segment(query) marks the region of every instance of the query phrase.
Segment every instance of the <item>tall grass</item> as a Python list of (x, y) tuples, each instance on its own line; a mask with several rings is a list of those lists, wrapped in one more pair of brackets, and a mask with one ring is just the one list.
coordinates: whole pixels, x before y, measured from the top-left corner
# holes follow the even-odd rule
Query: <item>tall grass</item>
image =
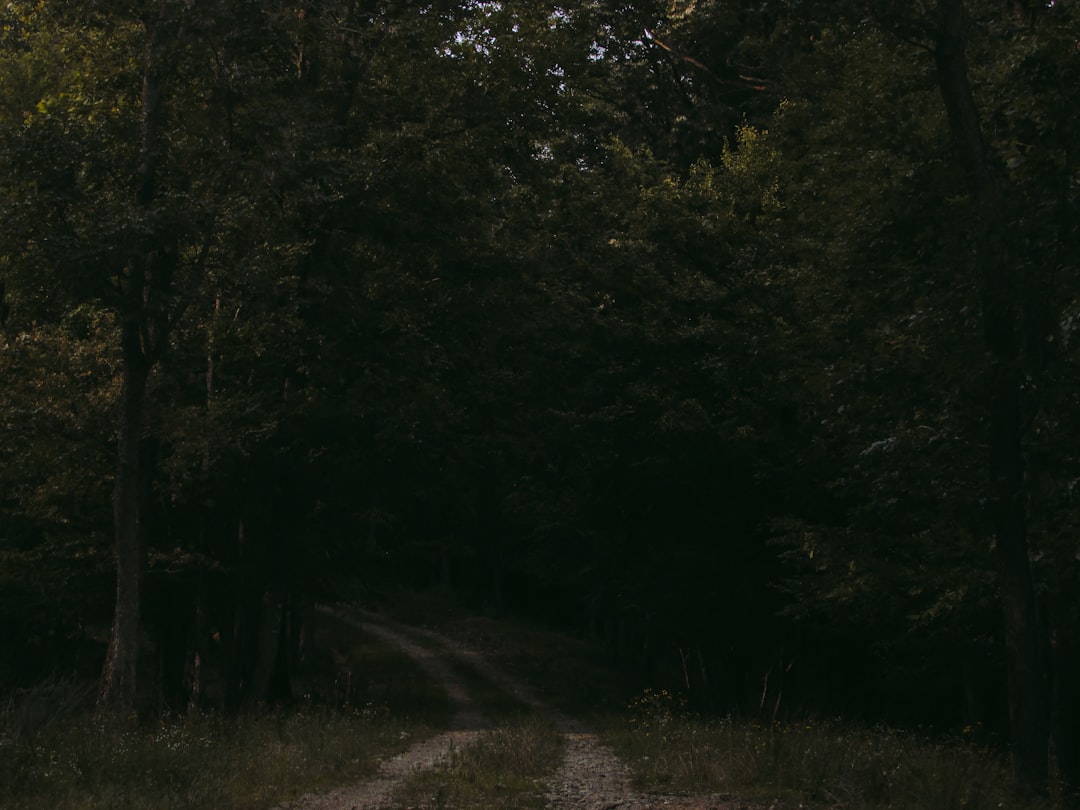
[(30, 744), (6, 743), (0, 756), (0, 805), (13, 810), (36, 810), (198, 808), (259, 808), (312, 790), (358, 779), (375, 770), (379, 758), (405, 747), (405, 729), (376, 710), (348, 711), (324, 707), (282, 715), (256, 714), (226, 718), (204, 717), (196, 720), (161, 722), (154, 728), (121, 731), (87, 722), (35, 736)]
[(642, 788), (732, 793), (741, 797), (779, 800), (782, 806), (827, 808), (913, 810), (1050, 810), (1054, 805), (1049, 799), (1023, 799), (1013, 793), (1009, 772), (998, 753), (957, 740), (935, 741), (887, 728), (862, 728), (839, 722), (810, 722), (770, 725), (730, 720), (706, 722), (681, 713), (674, 698), (662, 692), (647, 692), (632, 705), (630, 722), (611, 729), (606, 738), (633, 768), (637, 785)]

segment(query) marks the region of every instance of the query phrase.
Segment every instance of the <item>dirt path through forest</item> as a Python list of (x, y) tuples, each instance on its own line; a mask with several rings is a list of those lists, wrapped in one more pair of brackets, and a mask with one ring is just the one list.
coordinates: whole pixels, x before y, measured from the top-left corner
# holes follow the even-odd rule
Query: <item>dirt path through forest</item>
[(307, 796), (283, 806), (280, 810), (370, 810), (398, 808), (393, 794), (411, 775), (435, 767), (448, 759), (454, 750), (476, 743), (491, 725), (481, 708), (475, 704), (464, 683), (449, 662), (454, 659), (464, 662), (496, 687), (520, 701), (551, 722), (564, 735), (566, 743), (564, 761), (545, 785), (546, 806), (552, 810), (652, 810), (660, 808), (682, 808), (686, 810), (738, 810), (741, 805), (714, 798), (639, 793), (632, 787), (630, 770), (588, 727), (542, 702), (528, 686), (504, 673), (479, 651), (465, 648), (453, 640), (430, 630), (406, 627), (372, 612), (353, 610), (333, 614), (409, 656), (447, 693), (455, 712), (449, 730), (417, 744), (382, 764), (375, 778), (355, 786)]
[(578, 721), (547, 705), (526, 685), (508, 675), (496, 666), (479, 651), (465, 648), (431, 630), (414, 630), (416, 634), (470, 665), (492, 683), (550, 721), (566, 739), (566, 751), (563, 762), (546, 786), (547, 805), (554, 810), (585, 808), (617, 808), (631, 810), (654, 806), (633, 792), (629, 767), (621, 762), (610, 748), (601, 744), (598, 736)]

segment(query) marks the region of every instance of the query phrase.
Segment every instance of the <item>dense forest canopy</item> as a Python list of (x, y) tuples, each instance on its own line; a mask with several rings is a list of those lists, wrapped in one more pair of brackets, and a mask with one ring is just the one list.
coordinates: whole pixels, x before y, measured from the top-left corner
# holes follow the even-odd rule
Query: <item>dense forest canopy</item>
[(550, 3), (224, 0), (52, 3), (12, 0), (0, 12), (0, 628), (2, 683), (18, 686), (55, 671), (100, 670), (102, 712), (184, 705), (191, 697), (193, 655), (203, 660), (201, 699), (229, 707), (289, 694), (289, 672), (302, 661), (306, 615), (319, 600), (368, 598), (397, 584), (456, 588), (478, 605), (519, 610), (592, 633), (648, 677), (677, 677), (703, 710), (846, 713), (872, 719), (977, 727), (1010, 743), (1018, 776), (1038, 785), (1052, 766), (1075, 782), (1080, 771), (1080, 624), (1078, 328), (1080, 324), (1080, 26), (1071, 2), (937, 0), (936, 4), (775, 2)]

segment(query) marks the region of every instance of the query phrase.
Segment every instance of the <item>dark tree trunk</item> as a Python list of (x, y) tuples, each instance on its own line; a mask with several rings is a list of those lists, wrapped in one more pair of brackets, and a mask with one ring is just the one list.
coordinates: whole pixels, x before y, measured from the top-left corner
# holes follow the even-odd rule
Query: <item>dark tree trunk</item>
[[(143, 507), (149, 490), (152, 464), (145, 455), (147, 392), (149, 376), (166, 343), (170, 320), (167, 302), (177, 261), (177, 235), (157, 232), (139, 237), (119, 279), (121, 298), (119, 309), (122, 389), (117, 436), (117, 473), (113, 496), (116, 573), (116, 600), (109, 647), (102, 673), (98, 710), (115, 718), (131, 717), (137, 706), (137, 674), (143, 574), (146, 568)], [(157, 183), (166, 154), (164, 94), (178, 35), (174, 11), (162, 2), (157, 19), (146, 21), (148, 45), (142, 84), (142, 127), (139, 166), (132, 193), (139, 216), (150, 222), (158, 196)]]
[(1004, 202), (988, 159), (965, 60), (966, 18), (963, 0), (939, 0), (940, 29), (935, 51), (937, 77), (958, 158), (967, 175), (976, 214), (974, 262), (980, 291), (985, 342), (987, 350), (990, 429), (989, 489), (987, 498), (996, 547), (1003, 632), (1007, 653), (1010, 731), (1014, 770), (1020, 782), (1032, 788), (1046, 786), (1048, 774), (1048, 698), (1039, 645), (1039, 631), (1027, 545), (1021, 437), (1020, 388), (1022, 374), (1016, 280), (1001, 238), (1007, 225)]
[(448, 540), (444, 535), (439, 539), (437, 551), (438, 559), (437, 563), (438, 567), (438, 586), (443, 590), (449, 592), (453, 585), (450, 549)]
[(249, 667), (251, 640), (253, 634), (250, 628), (252, 623), (248, 606), (246, 593), (234, 586), (232, 614), (223, 626), (222, 641), (224, 650), (223, 673), (223, 705), (226, 711), (234, 711), (240, 707)]
[(256, 659), (251, 679), (251, 698), (258, 703), (271, 703), (278, 700), (287, 700), (291, 698), (291, 690), (287, 636), (287, 606), (284, 598), (277, 588), (268, 586), (263, 594), (256, 651)]
[(491, 609), (495, 615), (500, 615), (505, 611), (504, 567), (502, 561), (502, 554), (498, 538), (494, 538), (489, 551), (490, 591), (490, 601)]
[(243, 517), (236, 520), (236, 557), (239, 574), (230, 585), (232, 603), (230, 621), (225, 622), (223, 629), (224, 665), (224, 689), (223, 702), (226, 710), (232, 711), (239, 707), (250, 670), (251, 652), (254, 637), (250, 588), (244, 577), (244, 565), (246, 542), (246, 527)]
[(1053, 699), (1053, 740), (1059, 774), (1067, 792), (1067, 807), (1080, 809), (1080, 693), (1077, 688), (1080, 678), (1080, 647), (1072, 638), (1058, 638), (1054, 644), (1053, 657), (1054, 690)]
[(146, 564), (146, 553), (140, 511), (142, 477), (140, 446), (143, 430), (147, 379), (149, 370), (139, 344), (138, 325), (127, 321), (123, 326), (123, 377), (117, 446), (117, 474), (113, 496), (115, 538), (116, 598), (109, 648), (103, 670), (99, 706), (104, 712), (115, 717), (127, 717), (135, 711), (137, 693), (137, 674), (142, 582)]
[[(201, 572), (197, 575), (194, 590), (192, 613), (193, 627), (187, 650), (188, 659), (185, 663), (185, 683), (187, 694), (186, 712), (190, 715), (198, 712), (202, 707), (202, 670), (203, 662), (208, 659), (207, 630), (208, 596), (205, 575)], [(190, 671), (186, 668), (190, 662)]]

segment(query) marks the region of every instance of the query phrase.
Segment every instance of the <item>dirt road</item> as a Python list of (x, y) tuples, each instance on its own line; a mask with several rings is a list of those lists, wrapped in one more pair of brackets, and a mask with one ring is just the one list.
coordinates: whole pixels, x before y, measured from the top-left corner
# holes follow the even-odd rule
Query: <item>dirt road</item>
[(450, 662), (457, 659), (466, 663), (480, 675), (551, 722), (565, 736), (565, 759), (545, 785), (546, 805), (552, 810), (652, 810), (656, 808), (682, 808), (686, 810), (738, 810), (743, 806), (723, 799), (639, 793), (632, 787), (630, 770), (588, 727), (545, 704), (525, 684), (503, 672), (478, 650), (468, 649), (434, 631), (405, 627), (375, 613), (352, 610), (334, 611), (335, 615), (411, 657), (447, 693), (455, 713), (448, 730), (416, 745), (382, 764), (377, 777), (361, 784), (321, 794), (305, 796), (284, 806), (279, 810), (398, 810), (404, 806), (394, 802), (394, 791), (412, 775), (446, 761), (454, 750), (474, 744), (492, 726), (482, 707), (477, 705)]

